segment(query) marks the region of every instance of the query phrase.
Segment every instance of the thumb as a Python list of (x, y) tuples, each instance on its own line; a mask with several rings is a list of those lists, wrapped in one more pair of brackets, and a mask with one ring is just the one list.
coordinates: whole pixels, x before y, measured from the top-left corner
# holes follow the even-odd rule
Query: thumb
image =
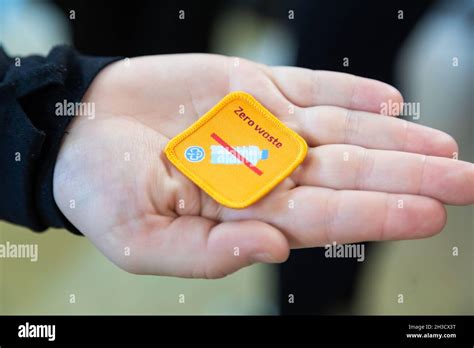
[(184, 277), (203, 278), (220, 278), (256, 262), (274, 263), (283, 262), (289, 257), (289, 245), (285, 236), (276, 228), (268, 224), (254, 220), (237, 221), (220, 223), (198, 216), (182, 216), (173, 220), (166, 226), (161, 225), (160, 228), (141, 234), (129, 242), (137, 252), (129, 257), (126, 263), (116, 262), (123, 268), (132, 273), (164, 275)]
[(280, 263), (286, 261), (289, 255), (289, 245), (287, 239), (279, 230), (272, 226), (263, 222), (254, 220), (247, 220), (245, 221), (235, 221), (222, 223), (214, 227), (209, 235), (208, 246), (208, 252), (206, 258), (206, 272), (207, 276), (212, 278), (221, 277), (236, 271), (239, 269), (257, 262), (268, 263)]

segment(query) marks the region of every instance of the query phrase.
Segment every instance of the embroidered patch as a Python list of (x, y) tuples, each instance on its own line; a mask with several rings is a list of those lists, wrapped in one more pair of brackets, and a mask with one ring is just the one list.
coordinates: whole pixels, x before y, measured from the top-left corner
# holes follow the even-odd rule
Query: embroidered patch
[(231, 92), (201, 118), (184, 131), (169, 141), (164, 152), (169, 160), (185, 175), (214, 199), (223, 205), (232, 208), (244, 208), (254, 203), (263, 197), (292, 172), (305, 158), (307, 151), (307, 145), (303, 138), (286, 126), (250, 95), (244, 92)]

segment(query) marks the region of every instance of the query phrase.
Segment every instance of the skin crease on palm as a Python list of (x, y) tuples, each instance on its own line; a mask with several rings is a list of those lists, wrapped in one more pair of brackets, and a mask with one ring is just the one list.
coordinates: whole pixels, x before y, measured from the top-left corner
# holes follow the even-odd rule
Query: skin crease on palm
[[(385, 83), (346, 74), (289, 67), (269, 67), (241, 59), (201, 54), (141, 57), (113, 63), (100, 72), (82, 100), (95, 103), (95, 119), (76, 116), (64, 138), (56, 164), (53, 183), (55, 200), (63, 213), (100, 251), (121, 268), (133, 273), (205, 278), (219, 278), (256, 262), (277, 263), (287, 260), (291, 248), (319, 247), (334, 241), (338, 243), (424, 238), (440, 232), (446, 223), (446, 212), (443, 204), (465, 205), (474, 203), (474, 171), (473, 164), (451, 158), (458, 149), (453, 138), (443, 132), (389, 116), (380, 115), (381, 102), (402, 102), (400, 92)], [(304, 137), (309, 147), (305, 162), (267, 196), (246, 209), (236, 210), (221, 206), (180, 173), (164, 156), (163, 149), (170, 139), (193, 123), (228, 93), (237, 89), (250, 93), (281, 120)], [(75, 209), (70, 208), (70, 200), (75, 200)]]

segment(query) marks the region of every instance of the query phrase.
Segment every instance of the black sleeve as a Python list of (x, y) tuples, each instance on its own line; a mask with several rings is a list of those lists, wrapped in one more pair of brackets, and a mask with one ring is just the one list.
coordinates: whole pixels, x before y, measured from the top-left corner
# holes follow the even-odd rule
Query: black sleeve
[(36, 56), (20, 57), (9, 57), (0, 46), (0, 219), (24, 226), (36, 231), (43, 231), (49, 227), (66, 228), (75, 233), (80, 233), (61, 213), (53, 198), (53, 172), (62, 137), (72, 117), (68, 116), (55, 116), (55, 104), (59, 102), (79, 102), (97, 73), (108, 64), (120, 58), (109, 58), (84, 56), (67, 46), (54, 47), (47, 57)]

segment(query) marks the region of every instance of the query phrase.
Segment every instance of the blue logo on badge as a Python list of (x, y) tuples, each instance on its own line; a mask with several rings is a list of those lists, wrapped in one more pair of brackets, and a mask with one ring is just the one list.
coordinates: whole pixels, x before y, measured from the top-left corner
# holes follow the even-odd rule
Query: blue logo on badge
[(205, 152), (203, 148), (199, 146), (190, 146), (192, 147), (188, 147), (185, 151), (184, 154), (186, 158), (189, 162), (199, 162), (203, 160), (205, 156)]

